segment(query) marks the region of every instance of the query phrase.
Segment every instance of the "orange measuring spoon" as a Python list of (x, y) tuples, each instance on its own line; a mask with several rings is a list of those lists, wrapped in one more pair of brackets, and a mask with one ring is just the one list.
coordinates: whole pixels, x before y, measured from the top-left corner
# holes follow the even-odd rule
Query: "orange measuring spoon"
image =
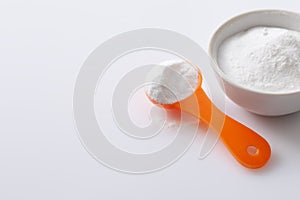
[[(178, 102), (171, 104), (162, 104), (154, 100), (147, 94), (148, 98), (154, 103), (167, 109), (175, 109), (186, 112), (198, 118), (214, 129), (216, 132), (220, 133), (220, 137), (223, 142), (229, 150), (239, 163), (248, 168), (253, 168), (251, 169), (259, 168), (265, 165), (269, 159), (271, 154), (271, 149), (268, 143), (265, 139), (249, 128), (226, 115), (215, 106), (210, 100), (204, 91), (201, 86), (202, 80), (202, 76), (200, 72), (198, 72), (199, 76), (199, 83), (196, 89), (193, 94), (186, 98)], [(223, 119), (224, 120), (223, 127), (222, 125)], [(212, 117), (212, 112), (213, 114), (213, 120)]]

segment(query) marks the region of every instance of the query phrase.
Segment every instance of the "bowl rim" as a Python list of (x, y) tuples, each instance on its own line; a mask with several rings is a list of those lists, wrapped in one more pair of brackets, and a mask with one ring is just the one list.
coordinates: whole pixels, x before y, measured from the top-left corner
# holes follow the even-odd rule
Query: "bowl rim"
[(275, 14), (281, 14), (292, 15), (300, 17), (300, 13), (295, 12), (286, 10), (276, 9), (256, 9), (258, 10), (253, 10), (245, 12), (235, 15), (231, 17), (220, 25), (218, 27), (213, 33), (209, 42), (208, 49), (208, 53), (210, 58), (213, 63), (213, 65), (211, 65), (216, 73), (224, 80), (230, 84), (242, 90), (244, 90), (251, 93), (267, 95), (274, 96), (285, 96), (297, 94), (300, 94), (300, 90), (287, 92), (275, 92), (258, 90), (250, 88), (248, 88), (242, 85), (237, 83), (229, 78), (228, 75), (223, 72), (218, 64), (217, 59), (212, 57), (213, 47), (212, 47), (215, 42), (216, 38), (216, 37), (221, 31), (225, 27), (229, 25), (233, 22), (245, 16), (253, 14), (262, 13), (267, 13), (267, 12)]

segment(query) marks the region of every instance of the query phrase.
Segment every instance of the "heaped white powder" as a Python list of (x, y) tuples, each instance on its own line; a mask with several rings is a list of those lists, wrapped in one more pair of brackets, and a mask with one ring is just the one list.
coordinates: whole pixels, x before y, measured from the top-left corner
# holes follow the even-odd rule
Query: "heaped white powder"
[(160, 63), (158, 67), (154, 68), (155, 72), (158, 72), (156, 76), (154, 77), (153, 82), (146, 87), (146, 91), (149, 97), (159, 103), (164, 104), (171, 104), (184, 99), (193, 94), (198, 85), (199, 80), (198, 79), (198, 71), (190, 63), (183, 61), (174, 60), (170, 60), (162, 63)]
[(293, 31), (285, 29), (272, 27), (255, 27), (243, 32), (241, 32), (230, 37), (223, 42), (220, 47), (218, 53), (218, 63), (225, 74), (235, 82), (240, 84), (247, 88), (262, 91), (280, 93), (296, 91), (300, 91), (300, 32)]

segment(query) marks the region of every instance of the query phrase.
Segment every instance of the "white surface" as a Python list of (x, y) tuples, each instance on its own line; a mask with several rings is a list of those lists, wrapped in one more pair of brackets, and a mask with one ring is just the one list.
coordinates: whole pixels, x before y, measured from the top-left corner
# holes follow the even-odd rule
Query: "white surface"
[(245, 1), (212, 1), (204, 2), (187, 0), (178, 2), (162, 0), (142, 1), (65, 1), (23, 1), (1, 0), (0, 5), (0, 50), (1, 54), (0, 65), (0, 86), (1, 90), (0, 111), (0, 199), (119, 199), (199, 199), (207, 197), (230, 199), (283, 199), (299, 199), (300, 168), (300, 133), (300, 113), (278, 118), (255, 117), (228, 101), (227, 112), (260, 133), (270, 142), (273, 152), (272, 158), (266, 167), (257, 171), (248, 170), (240, 166), (225, 149), (221, 142), (205, 160), (197, 160), (197, 144), (201, 143), (201, 135), (185, 156), (169, 168), (152, 174), (142, 175), (130, 175), (113, 171), (96, 162), (82, 147), (75, 131), (72, 114), (72, 94), (76, 77), (82, 63), (93, 49), (99, 44), (117, 33), (141, 27), (154, 27), (167, 28), (185, 34), (206, 48), (212, 31), (223, 21), (238, 13), (257, 8), (278, 8), (300, 11), (300, 3), (296, 1), (264, 1), (257, 0)]

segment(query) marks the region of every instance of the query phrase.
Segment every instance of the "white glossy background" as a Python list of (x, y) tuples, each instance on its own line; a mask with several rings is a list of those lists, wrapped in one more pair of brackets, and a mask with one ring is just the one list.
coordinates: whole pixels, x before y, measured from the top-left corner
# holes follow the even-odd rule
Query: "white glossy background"
[(45, 199), (131, 199), (170, 199), (174, 200), (189, 199), (193, 200), (209, 198), (220, 199), (299, 199), (300, 170), (300, 113), (276, 118), (269, 118), (252, 115), (228, 101), (227, 113), (243, 122), (260, 133), (270, 142), (273, 152), (272, 158), (266, 167), (257, 171), (251, 171), (240, 166), (225, 149), (222, 143), (218, 143), (213, 152), (205, 160), (197, 160), (197, 146), (202, 141), (198, 139), (186, 155), (169, 168), (155, 173), (143, 175), (130, 175), (117, 172), (103, 166), (94, 160), (83, 148), (75, 131), (72, 112), (72, 96), (74, 84), (81, 65), (92, 50), (104, 41), (114, 35), (125, 31), (143, 27), (151, 27), (166, 28), (185, 34), (206, 49), (211, 35), (218, 25), (230, 17), (245, 11), (261, 8), (277, 8), (300, 12), (300, 2), (292, 0), (272, 1), (251, 0), (243, 1), (194, 1), (186, 0), (182, 1), (160, 0), (143, 1), (139, 0), (119, 1), (114, 0), (106, 1), (68, 1), (64, 0), (32, 1), (0, 0), (0, 7), (0, 177), (0, 199), (28, 199), (32, 200)]

